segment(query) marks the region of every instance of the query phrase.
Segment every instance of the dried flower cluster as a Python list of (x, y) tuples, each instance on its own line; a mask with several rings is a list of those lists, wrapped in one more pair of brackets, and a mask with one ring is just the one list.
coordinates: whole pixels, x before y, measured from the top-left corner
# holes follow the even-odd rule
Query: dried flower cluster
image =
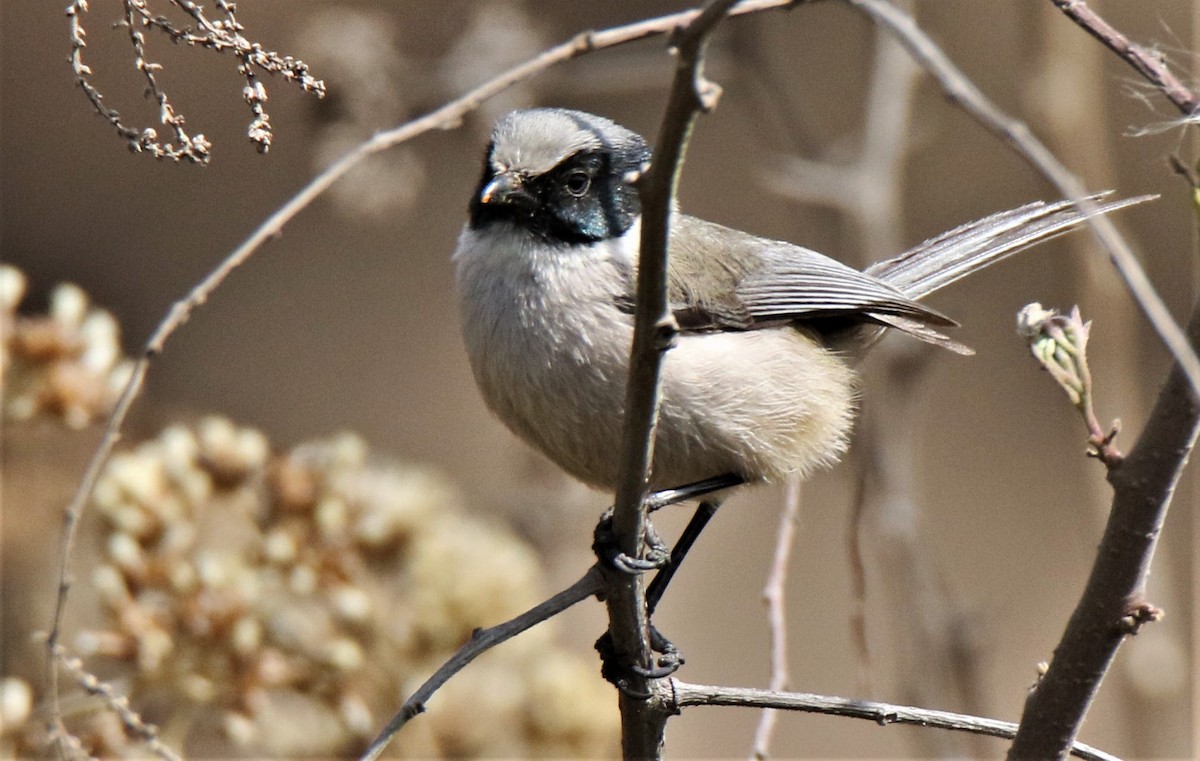
[(70, 24), (72, 69), (79, 84), (97, 112), (108, 121), (134, 152), (146, 152), (156, 157), (203, 164), (209, 162), (211, 144), (203, 134), (192, 135), (187, 132), (183, 115), (175, 111), (155, 74), (163, 67), (147, 58), (145, 29), (157, 29), (173, 41), (218, 52), (232, 52), (239, 60), (238, 71), (246, 81), (241, 94), (253, 113), (247, 133), (261, 154), (269, 150), (273, 136), (269, 116), (266, 111), (267, 91), (257, 77), (258, 70), (278, 75), (320, 98), (325, 94), (325, 84), (310, 74), (307, 65), (297, 59), (266, 50), (260, 43), (250, 41), (243, 35), (244, 27), (236, 17), (236, 4), (227, 0), (217, 0), (216, 5), (223, 18), (209, 19), (200, 5), (190, 0), (169, 0), (169, 4), (190, 17), (195, 27), (179, 26), (169, 18), (151, 11), (148, 0), (123, 0), (124, 18), (118, 23), (127, 29), (134, 54), (135, 67), (145, 80), (147, 93), (159, 106), (159, 121), (171, 130), (173, 138), (163, 143), (154, 128), (138, 130), (127, 125), (118, 112), (104, 105), (103, 96), (91, 81), (92, 69), (82, 60), (87, 34), (81, 18), (89, 9), (88, 0), (75, 0), (66, 8)]
[(18, 758), (24, 745), (33, 705), (33, 695), (30, 686), (22, 679), (15, 677), (0, 678), (0, 758)]
[[(103, 522), (104, 562), (91, 574), (109, 624), (78, 636), (75, 647), (94, 663), (118, 669), (140, 715), (159, 725), (163, 742), (191, 756), (331, 757), (360, 751), (407, 695), (480, 626), (491, 625), (519, 613), (539, 600), (540, 567), (530, 548), (508, 532), (463, 513), (452, 489), (426, 471), (370, 463), (362, 440), (348, 434), (274, 455), (262, 433), (211, 417), (193, 427), (173, 426), (137, 448), (114, 456), (94, 493)], [(494, 755), (611, 755), (617, 728), (611, 695), (589, 660), (561, 650), (545, 625), (484, 656), (451, 683), (391, 751), (406, 757)], [(108, 711), (72, 729), (91, 753), (118, 756), (144, 754), (146, 737), (128, 736)]]
[(51, 293), (47, 315), (18, 316), (17, 309), (25, 295), (26, 279), (22, 272), (8, 265), (0, 265), (0, 376), (3, 380), (3, 417), (10, 420), (26, 420), (43, 414), (59, 417), (72, 427), (81, 428), (108, 412), (128, 379), (132, 363), (121, 353), (118, 323), (110, 313), (92, 306), (85, 292), (74, 284), (60, 284)]

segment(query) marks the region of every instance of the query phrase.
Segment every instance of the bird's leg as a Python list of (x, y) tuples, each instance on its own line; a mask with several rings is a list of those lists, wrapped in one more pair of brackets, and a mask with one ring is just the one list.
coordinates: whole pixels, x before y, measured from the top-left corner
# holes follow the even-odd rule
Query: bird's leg
[[(700, 504), (668, 556), (664, 543), (647, 522), (647, 539), (650, 549), (645, 559), (632, 558), (616, 550), (611, 523), (613, 510), (606, 511), (596, 528), (593, 548), (599, 557), (625, 573), (635, 574), (655, 569), (660, 570), (647, 589), (646, 598), (648, 616), (652, 614), (679, 566), (721, 504), (720, 499), (708, 499)], [(650, 668), (622, 661), (614, 651), (611, 635), (607, 632), (598, 639), (595, 646), (601, 657), (603, 677), (619, 689), (632, 697), (646, 699), (650, 694), (634, 693), (629, 686), (628, 673), (632, 672), (649, 679), (665, 678), (675, 672), (685, 661), (678, 648), (651, 624), (650, 629), (651, 647), (659, 656)], [(653, 493), (647, 497), (648, 510), (652, 511), (739, 485), (745, 482), (741, 476), (729, 474)]]
[(646, 595), (648, 613), (652, 615), (666, 589), (683, 560), (719, 507), (722, 501), (713, 499), (702, 501), (681, 534), (675, 546), (671, 551), (669, 559), (659, 571), (648, 587)]
[[(634, 558), (618, 550), (612, 532), (612, 508), (608, 508), (602, 516), (594, 532), (593, 550), (601, 560), (623, 572), (632, 575), (663, 568), (672, 561), (673, 553), (668, 553), (666, 546), (650, 523), (646, 523), (647, 531), (646, 541), (648, 548), (645, 558)], [(646, 496), (647, 509), (651, 513), (668, 506), (695, 499), (729, 488), (744, 484), (745, 480), (742, 476), (730, 473), (677, 487), (658, 491)], [(695, 536), (703, 527), (702, 522)], [(694, 536), (688, 544), (695, 541)]]
[(661, 490), (650, 494), (646, 501), (649, 512), (654, 512), (665, 507), (694, 499), (700, 498), (721, 490), (745, 484), (745, 478), (736, 474), (728, 473), (670, 489)]

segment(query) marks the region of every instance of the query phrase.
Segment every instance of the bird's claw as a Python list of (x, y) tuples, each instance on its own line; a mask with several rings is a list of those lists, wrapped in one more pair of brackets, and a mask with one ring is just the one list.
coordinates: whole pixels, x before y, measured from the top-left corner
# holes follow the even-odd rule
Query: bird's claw
[(594, 532), (593, 550), (598, 558), (628, 575), (637, 575), (662, 568), (670, 562), (670, 551), (651, 526), (647, 523), (646, 543), (647, 547), (644, 557), (634, 557), (618, 549), (612, 529), (612, 514), (609, 510), (601, 518)]
[(600, 655), (602, 663), (601, 673), (604, 678), (628, 696), (639, 699), (648, 699), (650, 695), (649, 691), (635, 690), (631, 687), (630, 674), (649, 680), (666, 678), (674, 673), (684, 664), (685, 660), (678, 648), (651, 625), (650, 630), (650, 643), (652, 651), (659, 654), (654, 660), (654, 665), (647, 667), (632, 661), (630, 656), (617, 653), (614, 648), (611, 635), (607, 632), (597, 640), (595, 646)]

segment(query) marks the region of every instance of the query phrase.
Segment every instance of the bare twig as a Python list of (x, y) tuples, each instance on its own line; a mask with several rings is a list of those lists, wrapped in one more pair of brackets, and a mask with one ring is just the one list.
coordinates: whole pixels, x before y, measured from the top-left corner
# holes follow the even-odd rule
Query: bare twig
[(1174, 358), (1178, 361), (1192, 388), (1200, 392), (1200, 359), (1147, 277), (1136, 257), (1111, 220), (1099, 214), (1080, 183), (1031, 132), (1026, 124), (1009, 116), (988, 99), (949, 59), (941, 49), (915, 24), (914, 19), (883, 0), (845, 0), (893, 32), (913, 56), (936, 80), (947, 96), (990, 131), (999, 136), (1075, 205), (1087, 214), (1087, 221), (1098, 241), (1104, 246), (1134, 299)]
[(476, 629), (469, 640), (416, 691), (409, 697), (361, 757), (361, 761), (374, 761), (408, 721), (425, 710), (425, 704), (439, 688), (481, 654), (601, 591), (604, 583), (604, 572), (595, 564), (573, 585), (513, 619), (486, 629)]
[[(1013, 738), (1017, 728), (1014, 723), (938, 710), (812, 694), (690, 684), (671, 679), (675, 707), (679, 709), (696, 706), (728, 706), (788, 710), (871, 720), (882, 726), (893, 724), (909, 724), (1004, 738)], [(1120, 761), (1116, 757), (1082, 743), (1073, 743), (1070, 755), (1094, 761)]]
[(175, 111), (154, 73), (163, 67), (147, 59), (145, 29), (156, 29), (165, 33), (174, 41), (219, 52), (230, 50), (241, 60), (239, 71), (247, 81), (242, 94), (254, 114), (248, 134), (261, 153), (269, 148), (272, 135), (265, 105), (267, 98), (265, 87), (257, 80), (255, 69), (279, 75), (318, 97), (325, 94), (325, 84), (311, 75), (302, 61), (270, 51), (241, 35), (244, 28), (236, 19), (234, 3), (218, 0), (217, 6), (226, 17), (213, 21), (206, 18), (201, 7), (189, 0), (169, 0), (196, 21), (197, 29), (181, 29), (166, 17), (152, 13), (147, 0), (123, 0), (124, 18), (121, 23), (127, 28), (134, 55), (135, 67), (147, 82), (147, 92), (158, 104), (160, 122), (173, 131), (173, 141), (160, 142), (155, 128), (136, 130), (123, 122), (119, 113), (103, 104), (103, 96), (90, 80), (91, 70), (81, 59), (87, 36), (81, 18), (88, 9), (88, 0), (76, 0), (67, 7), (72, 49), (70, 61), (77, 81), (95, 110), (113, 126), (134, 152), (147, 152), (154, 157), (203, 164), (209, 162), (211, 145), (202, 134), (191, 136), (186, 132), (184, 115)]
[[(798, 478), (792, 478), (787, 483), (776, 536), (776, 543), (771, 569), (763, 594), (764, 601), (767, 605), (770, 634), (771, 666), (770, 691), (786, 690), (790, 681), (787, 644), (787, 622), (785, 606), (786, 585), (801, 503), (801, 485)], [(775, 708), (765, 708), (762, 713), (756, 730), (752, 757), (761, 760), (769, 758), (771, 740), (778, 720)]]
[[(317, 175), (291, 199), (269, 216), (258, 228), (168, 311), (147, 341), (125, 387), (106, 424), (105, 431), (64, 514), (64, 525), (60, 545), (57, 600), (47, 644), (51, 652), (59, 640), (71, 583), (68, 567), (73, 553), (79, 522), (100, 474), (120, 438), (124, 421), (140, 392), (152, 359), (161, 352), (170, 338), (212, 294), (232, 272), (254, 255), (266, 242), (278, 236), (287, 223), (360, 162), (377, 153), (406, 142), (434, 129), (451, 129), (460, 125), (463, 117), (500, 92), (551, 67), (592, 52), (666, 34), (698, 17), (700, 11), (690, 10), (597, 32), (584, 32), (512, 68), (424, 116), (373, 136)], [(80, 57), (85, 34), (77, 22), (77, 14), (87, 9), (85, 0), (80, 0), (69, 9), (76, 42), (72, 55), (78, 72), (90, 73)], [(61, 724), (61, 710), (57, 685), (58, 663), (53, 657), (48, 659), (48, 685), (53, 725)], [(732, 11), (735, 16), (792, 6), (797, 0), (747, 0)], [(98, 93), (81, 79), (81, 84), (101, 114), (107, 112)]]
[[(878, 567), (885, 617), (892, 628), (897, 679), (904, 701), (924, 706), (951, 703), (955, 686), (965, 696), (979, 688), (949, 668), (960, 641), (961, 604), (951, 597), (921, 535), (919, 501), (915, 495), (916, 451), (911, 439), (921, 430), (919, 373), (935, 359), (926, 345), (911, 341), (885, 339), (864, 369), (866, 393), (855, 443), (858, 477), (847, 541), (853, 586), (852, 634), (858, 655), (858, 681), (861, 694), (870, 694), (871, 666), (866, 627), (866, 570), (863, 558), (863, 541), (876, 540), (873, 562)], [(858, 152), (848, 163), (788, 158), (791, 165), (776, 175), (775, 186), (793, 198), (829, 206), (843, 213), (862, 244), (863, 265), (894, 255), (902, 247), (904, 166), (909, 144), (909, 122), (921, 69), (896, 38), (877, 25), (864, 132)], [(958, 738), (943, 734), (920, 735), (929, 756), (963, 755)], [(904, 10), (912, 3), (896, 3)]]
[[(1145, 584), (1157, 542), (1176, 485), (1200, 431), (1200, 400), (1192, 390), (1179, 362), (1175, 363), (1135, 446), (1118, 466), (1110, 468), (1107, 477), (1114, 490), (1111, 512), (1086, 587), (1060, 641), (1050, 665), (1027, 699), (1020, 727), (1007, 758), (1061, 758), (1074, 739), (1103, 678), (1124, 638), (1162, 614), (1144, 599)], [(1200, 303), (1196, 306), (1188, 329), (1192, 342), (1200, 346)]]
[(146, 151), (159, 158), (168, 158), (176, 161), (185, 159), (197, 163), (207, 163), (211, 144), (201, 135), (197, 135), (178, 145), (160, 143), (157, 139), (157, 133), (152, 129), (139, 131), (126, 125), (117, 111), (106, 106), (103, 102), (103, 96), (91, 82), (92, 69), (83, 61), (83, 50), (86, 46), (86, 31), (80, 18), (89, 10), (87, 0), (77, 0), (67, 7), (71, 40), (71, 66), (78, 83), (96, 112), (108, 121), (135, 152)]
[(1186, 116), (1194, 117), (1200, 106), (1200, 96), (1187, 86), (1172, 73), (1161, 55), (1152, 50), (1132, 42), (1122, 33), (1113, 27), (1088, 6), (1083, 0), (1050, 0), (1060, 11), (1130, 65), (1152, 84)]
[(60, 645), (55, 650), (54, 655), (74, 678), (79, 686), (86, 692), (103, 700), (106, 706), (118, 716), (126, 730), (143, 742), (151, 753), (164, 761), (182, 761), (181, 757), (161, 740), (157, 726), (147, 722), (130, 705), (128, 697), (118, 694), (114, 687), (87, 671), (83, 666), (79, 658), (69, 656)]
[[(696, 116), (715, 107), (720, 88), (703, 77), (703, 58), (709, 36), (737, 0), (709, 0), (701, 13), (675, 33), (677, 62), (652, 165), (639, 183), (642, 208), (634, 333), (626, 395), (623, 439), (618, 484), (614, 501), (613, 528), (618, 548), (629, 556), (640, 557), (643, 551), (647, 508), (646, 501), (660, 397), (659, 390), (661, 364), (678, 331), (667, 299), (668, 243), (672, 206), (687, 144)], [(608, 593), (609, 630), (616, 658), (649, 669), (652, 664), (648, 612), (642, 579), (634, 574), (615, 579)], [(660, 755), (668, 712), (663, 710), (661, 689), (636, 673), (620, 694), (624, 758), (656, 758)]]

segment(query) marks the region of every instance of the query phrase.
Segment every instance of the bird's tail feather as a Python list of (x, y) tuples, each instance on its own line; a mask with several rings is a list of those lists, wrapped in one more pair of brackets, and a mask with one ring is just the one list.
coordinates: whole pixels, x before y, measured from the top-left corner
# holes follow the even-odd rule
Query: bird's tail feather
[[(1050, 203), (1038, 201), (971, 222), (937, 236), (894, 258), (874, 264), (865, 271), (901, 290), (910, 298), (918, 299), (1030, 246), (1072, 230), (1086, 219), (1087, 214), (1069, 200)], [(1097, 213), (1105, 214), (1121, 208), (1158, 198), (1152, 194), (1107, 202), (1101, 201), (1110, 191), (1087, 197), (1096, 205)]]

